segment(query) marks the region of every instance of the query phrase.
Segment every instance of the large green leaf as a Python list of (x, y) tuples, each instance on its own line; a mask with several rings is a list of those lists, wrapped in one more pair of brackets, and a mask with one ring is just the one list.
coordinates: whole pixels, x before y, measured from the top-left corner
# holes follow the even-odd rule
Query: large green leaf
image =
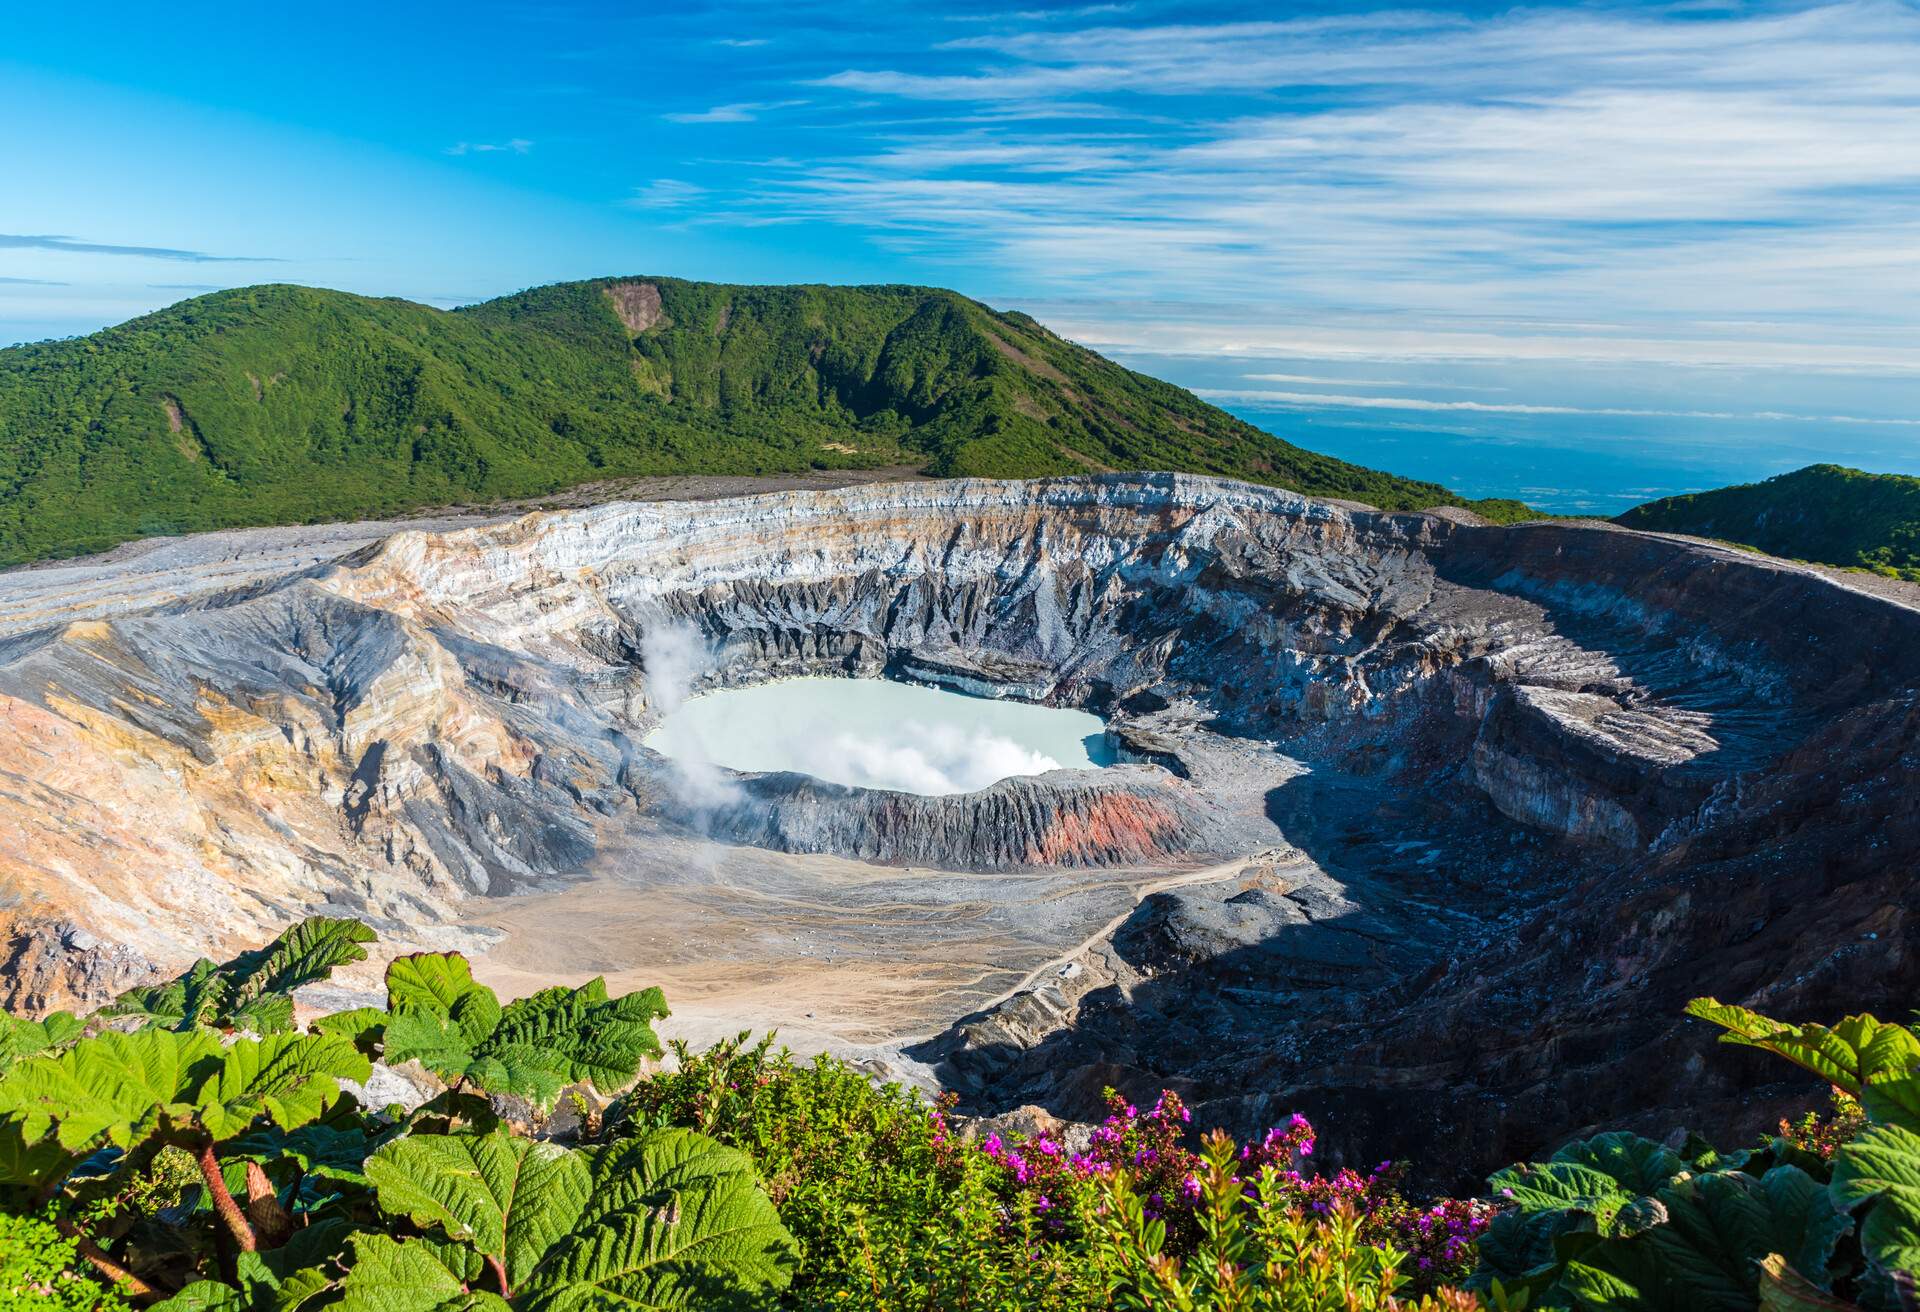
[(365, 1171), (386, 1211), (466, 1243), (503, 1266), (512, 1287), (519, 1286), (558, 1239), (573, 1228), (587, 1202), (593, 1174), (587, 1155), (524, 1139), (497, 1130), (489, 1134), (415, 1135), (389, 1144), (368, 1160)]
[(220, 1060), (193, 1092), (192, 1108), (202, 1126), (217, 1141), (244, 1133), (257, 1119), (265, 1118), (284, 1129), (293, 1129), (319, 1117), (340, 1094), (339, 1080), (366, 1081), (371, 1073), (371, 1063), (344, 1038), (277, 1034), (258, 1040), (242, 1039), (223, 1049)]
[(1596, 1171), (1612, 1179), (1620, 1191), (1633, 1195), (1651, 1195), (1666, 1185), (1688, 1165), (1683, 1159), (1657, 1142), (1626, 1132), (1612, 1132), (1567, 1144), (1553, 1154), (1550, 1161), (1570, 1163)]
[(218, 1281), (200, 1280), (187, 1285), (175, 1294), (154, 1306), (154, 1312), (252, 1312), (253, 1302), (239, 1289)]
[[(517, 1094), (545, 1107), (567, 1084), (590, 1081), (603, 1092), (614, 1092), (633, 1082), (644, 1059), (662, 1054), (651, 1022), (669, 1013), (658, 988), (610, 999), (602, 978), (575, 989), (552, 987), (501, 1008), (492, 991), (472, 980), (467, 960), (456, 954), (421, 954), (396, 959), (387, 972), (389, 1007), (382, 1037), (384, 1060), (393, 1063), (415, 1060), (449, 1081), (463, 1081), (488, 1092)], [(352, 1023), (356, 1033), (366, 1034), (377, 1022), (367, 1016)]]
[(394, 1016), (429, 1015), (445, 1019), (464, 1039), (468, 1048), (477, 1046), (492, 1034), (501, 1017), (501, 1006), (492, 990), (472, 980), (470, 965), (463, 955), (448, 953), (423, 953), (396, 958), (389, 966), (386, 976), (389, 1010)]
[(663, 1054), (651, 1022), (669, 1015), (661, 989), (650, 988), (614, 999), (608, 996), (604, 979), (596, 978), (577, 989), (549, 988), (508, 1005), (492, 1035), (481, 1046), (479, 1054), (510, 1062), (533, 1053), (551, 1053), (567, 1082), (590, 1081), (603, 1093), (616, 1092), (634, 1080), (643, 1059)]
[(100, 1014), (140, 1016), (154, 1025), (183, 1030), (205, 1025), (272, 1035), (293, 1028), (292, 990), (328, 978), (334, 968), (365, 959), (365, 943), (375, 940), (375, 932), (357, 920), (311, 917), (289, 928), (271, 945), (244, 953), (221, 965), (203, 958), (171, 982), (128, 990)]
[(1619, 1210), (1637, 1197), (1610, 1174), (1575, 1161), (1518, 1164), (1501, 1170), (1488, 1179), (1494, 1194), (1512, 1203), (1523, 1213), (1567, 1210), (1591, 1216), (1598, 1231), (1606, 1234)]
[(1642, 1240), (1657, 1257), (1663, 1284), (1684, 1294), (1693, 1307), (1744, 1310), (1755, 1306), (1760, 1260), (1774, 1253), (1786, 1255), (1807, 1278), (1825, 1282), (1832, 1249), (1851, 1224), (1823, 1195), (1825, 1191), (1795, 1166), (1776, 1167), (1765, 1181), (1739, 1171), (1717, 1172), (1679, 1182), (1660, 1194), (1669, 1212), (1669, 1223), (1650, 1232)]
[[(1533, 1308), (1641, 1309), (1645, 1312), (1747, 1312), (1756, 1305), (1760, 1260), (1779, 1253), (1820, 1288), (1830, 1283), (1829, 1262), (1852, 1223), (1820, 1183), (1795, 1166), (1778, 1166), (1760, 1178), (1735, 1170), (1690, 1174), (1683, 1161), (1641, 1138), (1610, 1135), (1570, 1145), (1548, 1163), (1514, 1167), (1491, 1177), (1496, 1194), (1506, 1194), (1516, 1206), (1498, 1216), (1480, 1242), (1483, 1282), (1497, 1276), (1510, 1288), (1526, 1288)], [(1653, 1195), (1629, 1193), (1622, 1180), (1635, 1184), (1658, 1183)]]
[(1863, 1102), (1870, 1117), (1920, 1130), (1920, 1039), (1904, 1026), (1884, 1023), (1867, 1014), (1847, 1017), (1831, 1028), (1815, 1024), (1796, 1025), (1775, 1021), (1745, 1008), (1702, 997), (1689, 1003), (1686, 1013), (1727, 1029), (1720, 1041), (1771, 1051), (1800, 1065)]
[(133, 1034), (107, 1033), (84, 1040), (62, 1053), (28, 1059), (0, 1079), (0, 1117), (17, 1118), (27, 1142), (34, 1142), (53, 1130), (61, 1146), (76, 1150), (104, 1139), (121, 1148), (157, 1129), (162, 1115), (189, 1115), (188, 1096), (212, 1063), (220, 1062), (222, 1050), (217, 1037), (205, 1031), (183, 1034), (150, 1029)]
[(596, 1154), (594, 1194), (577, 1228), (539, 1265), (518, 1302), (528, 1312), (573, 1312), (577, 1309), (738, 1308), (761, 1306), (790, 1282), (798, 1250), (769, 1199), (757, 1185), (749, 1158), (690, 1131), (669, 1129)]
[(592, 1192), (578, 1222), (587, 1226), (618, 1210), (654, 1205), (671, 1193), (713, 1188), (755, 1178), (752, 1160), (743, 1152), (722, 1146), (694, 1130), (665, 1129), (603, 1147), (592, 1154)]
[(1850, 1210), (1871, 1203), (1861, 1223), (1861, 1244), (1871, 1261), (1884, 1272), (1904, 1271), (1920, 1277), (1920, 1134), (1897, 1125), (1874, 1126), (1836, 1151), (1830, 1188), (1835, 1203)]
[(223, 1046), (211, 1032), (149, 1029), (130, 1034), (108, 1033), (83, 1040), (62, 1054), (29, 1059), (0, 1080), (0, 1118), (16, 1124), (28, 1145), (52, 1132), (59, 1145), (73, 1151), (104, 1141), (123, 1148), (160, 1130), (197, 1125), (215, 1140), (237, 1135), (262, 1116), (287, 1129), (316, 1118), (339, 1093), (339, 1078), (364, 1080), (371, 1071), (368, 1061), (343, 1040), (282, 1034)]
[(69, 1012), (57, 1011), (36, 1022), (0, 1012), (0, 1076), (19, 1061), (47, 1053), (76, 1039), (84, 1028), (84, 1022)]
[(496, 1293), (473, 1289), (469, 1283), (479, 1275), (477, 1260), (469, 1265), (458, 1250), (426, 1240), (398, 1241), (386, 1235), (356, 1235), (353, 1264), (343, 1284), (339, 1312), (508, 1312), (508, 1304)]

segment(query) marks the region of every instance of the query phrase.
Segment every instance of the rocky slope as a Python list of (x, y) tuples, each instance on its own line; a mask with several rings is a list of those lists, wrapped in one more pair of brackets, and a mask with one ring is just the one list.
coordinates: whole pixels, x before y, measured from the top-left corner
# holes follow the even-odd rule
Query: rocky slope
[[(1248, 484), (1166, 475), (867, 487), (678, 505), (617, 504), (447, 531), (405, 530), (328, 555), (284, 546), (274, 567), (238, 567), (218, 536), (89, 576), (54, 569), (0, 575), (0, 912), (12, 942), (5, 975), (13, 1005), (91, 994), (322, 907), (366, 916), (397, 942), (458, 942), (475, 903), (581, 871), (612, 844), (685, 834), (901, 865), (1198, 866), (1283, 832), (1299, 860), (1254, 862), (1238, 882), (1160, 893), (1066, 971), (915, 1049), (982, 1109), (1038, 1100), (1067, 1115), (1088, 1111), (1101, 1083), (1179, 1083), (1222, 1119), (1255, 1122), (1284, 1104), (1326, 1114), (1346, 1141), (1417, 1154), (1436, 1171), (1469, 1169), (1635, 1105), (1670, 1123), (1733, 1089), (1674, 1018), (1689, 993), (1715, 991), (1810, 1015), (1909, 998), (1918, 973), (1906, 884), (1920, 838), (1898, 800), (1915, 783), (1920, 613), (1767, 559), (1590, 525), (1475, 526), (1433, 516), (1355, 511)], [(1059, 773), (949, 799), (838, 790), (792, 776), (727, 778), (705, 791), (639, 745), (664, 701), (711, 686), (820, 673), (906, 677), (1100, 710), (1143, 764), (1100, 775)]]

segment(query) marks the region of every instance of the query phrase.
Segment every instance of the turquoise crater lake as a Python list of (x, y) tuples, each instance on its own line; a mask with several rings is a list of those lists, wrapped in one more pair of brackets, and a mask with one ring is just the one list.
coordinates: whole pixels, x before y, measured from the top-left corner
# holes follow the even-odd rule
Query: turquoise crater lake
[(793, 771), (842, 785), (936, 795), (971, 792), (1003, 779), (1065, 768), (1104, 768), (1117, 760), (1101, 719), (1088, 712), (976, 697), (934, 688), (883, 680), (808, 677), (715, 692), (687, 700), (669, 712), (644, 741), (646, 746), (677, 762), (748, 772)]

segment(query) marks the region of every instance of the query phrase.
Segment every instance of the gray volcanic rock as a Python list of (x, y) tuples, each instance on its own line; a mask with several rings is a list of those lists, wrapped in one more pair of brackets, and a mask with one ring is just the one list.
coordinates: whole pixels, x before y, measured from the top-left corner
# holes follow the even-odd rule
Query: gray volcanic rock
[(846, 787), (787, 772), (741, 778), (738, 795), (715, 807), (681, 810), (681, 819), (715, 838), (788, 852), (832, 853), (880, 863), (931, 865), (954, 871), (1036, 865), (1077, 867), (1150, 863), (1171, 854), (1226, 855), (1234, 825), (1214, 813), (1201, 795), (1157, 769), (1124, 766), (1098, 772), (1058, 771), (1041, 776), (1009, 778), (967, 795), (932, 796)]
[[(1285, 838), (1299, 849), (1236, 882), (1165, 889), (1069, 965), (915, 1050), (987, 1114), (1031, 1103), (1069, 1117), (1096, 1110), (1099, 1084), (1173, 1085), (1242, 1128), (1290, 1107), (1332, 1115), (1329, 1149), (1413, 1154), (1437, 1173), (1472, 1170), (1633, 1106), (1672, 1121), (1736, 1096), (1739, 1060), (1715, 1056), (1677, 1018), (1687, 995), (1712, 991), (1812, 1017), (1905, 1003), (1920, 984), (1912, 895), (1920, 611), (1779, 561), (1611, 528), (1559, 522), (1495, 528), (1437, 516), (1371, 513), (1215, 479), (1117, 475), (1027, 483), (935, 482), (677, 504), (610, 504), (443, 532), (399, 531), (372, 543), (333, 531), (340, 555), (277, 539), (270, 565), (246, 561), (224, 534), (170, 545), (87, 581), (75, 566), (0, 574), (0, 926), (16, 943), (2, 1000), (39, 1006), (109, 991), (147, 968), (264, 937), (317, 908), (367, 917), (388, 940), (458, 946), (463, 908), (579, 872), (609, 847), (669, 832), (881, 863), (967, 867), (990, 879), (1031, 866), (1190, 868)], [(666, 696), (803, 674), (901, 677), (1102, 712), (1135, 766), (1010, 781), (959, 799), (846, 790), (793, 776), (735, 776), (701, 797), (641, 743)], [(692, 669), (668, 670), (665, 635), (704, 655)], [(69, 950), (73, 925), (101, 943)]]

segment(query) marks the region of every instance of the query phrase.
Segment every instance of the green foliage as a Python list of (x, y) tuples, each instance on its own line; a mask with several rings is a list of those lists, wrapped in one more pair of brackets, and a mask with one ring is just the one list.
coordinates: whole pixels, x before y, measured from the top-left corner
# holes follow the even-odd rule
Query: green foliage
[(1534, 1308), (1754, 1308), (1757, 1300), (1758, 1263), (1776, 1253), (1819, 1289), (1831, 1288), (1829, 1262), (1853, 1223), (1818, 1181), (1796, 1165), (1777, 1165), (1759, 1175), (1740, 1168), (1706, 1169), (1636, 1135), (1612, 1134), (1563, 1148), (1550, 1162), (1509, 1167), (1489, 1181), (1494, 1194), (1513, 1203), (1481, 1239), (1482, 1281), (1497, 1277), (1510, 1289), (1525, 1290)]
[[(86, 338), (0, 350), (0, 565), (100, 549), (133, 537), (237, 525), (347, 519), (469, 500), (537, 496), (598, 479), (652, 474), (767, 473), (909, 464), (946, 476), (1024, 477), (1106, 470), (1174, 470), (1223, 475), (1396, 509), (1466, 504), (1442, 487), (1386, 475), (1300, 449), (1227, 415), (1183, 390), (1130, 371), (1051, 334), (1026, 315), (1000, 313), (951, 292), (916, 287), (730, 286), (657, 278), (658, 319), (629, 329), (615, 300), (637, 282), (606, 279), (544, 287), (450, 313), (411, 303), (279, 284), (204, 295)], [(1524, 505), (1476, 503), (1492, 519), (1527, 517)]]
[(663, 1054), (651, 1023), (669, 1014), (660, 990), (653, 988), (611, 999), (601, 978), (574, 989), (551, 987), (503, 1007), (490, 989), (473, 981), (466, 960), (456, 954), (421, 954), (396, 959), (388, 969), (388, 1011), (384, 1017), (362, 1011), (348, 1014), (333, 1027), (367, 1046), (377, 1042), (387, 1062), (416, 1061), (462, 1087), (518, 1095), (546, 1109), (565, 1085), (585, 1082), (612, 1094), (633, 1081), (643, 1060)]
[(266, 1034), (281, 1033), (293, 1029), (292, 991), (302, 985), (326, 980), (335, 968), (362, 960), (368, 955), (363, 945), (374, 940), (373, 931), (356, 920), (312, 917), (288, 929), (273, 944), (243, 954), (221, 965), (202, 958), (181, 976), (165, 984), (131, 989), (100, 1013), (104, 1016), (134, 1016), (184, 1032), (205, 1026)]
[(0, 1074), (4, 1074), (17, 1061), (49, 1052), (66, 1044), (78, 1037), (85, 1023), (67, 1011), (56, 1011), (36, 1022), (0, 1013)]
[(998, 1172), (986, 1156), (948, 1133), (943, 1114), (895, 1084), (878, 1087), (863, 1073), (827, 1056), (801, 1064), (765, 1039), (749, 1047), (743, 1035), (701, 1054), (675, 1044), (675, 1068), (642, 1082), (607, 1114), (613, 1134), (642, 1133), (667, 1125), (698, 1130), (746, 1153), (806, 1256), (782, 1305), (802, 1310), (853, 1307), (1061, 1311), (1097, 1305), (1101, 1286), (1081, 1251), (1044, 1241), (1032, 1211), (1009, 1211), (993, 1191)]
[(1867, 1117), (1920, 1131), (1920, 1039), (1904, 1026), (1886, 1023), (1864, 1014), (1846, 1018), (1831, 1028), (1815, 1024), (1795, 1025), (1774, 1021), (1746, 1009), (1705, 998), (1690, 1002), (1687, 1013), (1727, 1029), (1720, 1041), (1770, 1051), (1808, 1069), (1860, 1102)]
[(1920, 580), (1920, 477), (1870, 473), (1823, 463), (1760, 482), (1652, 501), (1624, 513), (1615, 522), (1634, 528), (1718, 538), (1782, 556), (1868, 570), (1894, 577)]
[[(5, 1031), (19, 1059), (0, 1078), (0, 1245), (22, 1236), (0, 1277), (79, 1309), (122, 1306), (95, 1277), (72, 1272), (76, 1258), (168, 1312), (292, 1312), (325, 1306), (383, 1312), (455, 1308), (555, 1312), (594, 1308), (765, 1307), (790, 1280), (799, 1252), (745, 1155), (685, 1129), (658, 1129), (579, 1150), (521, 1137), (500, 1126), (485, 1099), (459, 1096), (459, 1087), (493, 1088), (496, 1073), (512, 1093), (593, 1082), (610, 1091), (631, 1081), (643, 1056), (660, 1052), (649, 1023), (666, 1012), (658, 989), (611, 999), (602, 983), (544, 992), (503, 1007), (457, 956), (402, 957), (389, 973), (389, 1008), (323, 1019), (311, 1033), (291, 1033), (291, 990), (363, 955), (372, 933), (355, 922), (307, 921), (268, 947), (218, 967), (205, 961), (181, 979), (117, 1003), (99, 1022), (118, 1027), (85, 1038), (74, 1019)], [(386, 1052), (413, 1027), (441, 1036), (440, 1062), (464, 1082), (434, 1110), (397, 1123), (361, 1111), (340, 1085), (370, 1078), (370, 1054)], [(64, 1238), (23, 1217), (44, 1206), (72, 1235)], [(236, 1039), (219, 1031), (248, 1021), (275, 1032)]]
[(1361, 1243), (1359, 1215), (1343, 1203), (1326, 1219), (1310, 1219), (1287, 1207), (1280, 1173), (1268, 1163), (1250, 1189), (1260, 1205), (1245, 1206), (1249, 1185), (1236, 1174), (1236, 1151), (1230, 1139), (1216, 1132), (1205, 1140), (1198, 1214), (1201, 1238), (1198, 1248), (1183, 1261), (1168, 1254), (1165, 1222), (1152, 1217), (1125, 1170), (1104, 1179), (1089, 1257), (1104, 1279), (1113, 1306), (1147, 1312), (1376, 1312), (1382, 1310), (1472, 1309), (1480, 1304), (1470, 1295), (1447, 1288), (1413, 1302), (1393, 1297), (1405, 1282), (1400, 1252)]
[(1633, 1135), (1611, 1134), (1566, 1146), (1547, 1162), (1511, 1167), (1492, 1176), (1490, 1187), (1511, 1205), (1480, 1240), (1480, 1278), (1526, 1292), (1533, 1308), (1795, 1310), (1902, 1307), (1920, 1277), (1920, 1132), (1916, 1132), (1914, 1085), (1920, 1070), (1920, 1044), (1907, 1028), (1857, 1014), (1830, 1026), (1782, 1022), (1704, 997), (1689, 1004), (1688, 1013), (1725, 1029), (1721, 1041), (1771, 1051), (1830, 1081), (1839, 1096), (1832, 1121), (1782, 1122), (1782, 1134), (1758, 1150), (1721, 1155), (1695, 1139), (1680, 1153)]
[(76, 1257), (77, 1241), (41, 1219), (0, 1211), (0, 1312), (121, 1312), (129, 1306), (123, 1297), (96, 1278)]
[[(745, 1156), (689, 1131), (664, 1130), (588, 1152), (532, 1143), (498, 1130), (488, 1133), (409, 1137), (389, 1145), (367, 1162), (382, 1208), (479, 1255), (501, 1295), (528, 1310), (614, 1305), (633, 1308), (747, 1305), (787, 1284), (798, 1254)], [(368, 1278), (391, 1283), (384, 1268), (370, 1277), (357, 1266), (343, 1286), (350, 1303), (364, 1298)], [(422, 1258), (392, 1251), (384, 1259), (420, 1263)], [(443, 1282), (435, 1271), (427, 1285), (437, 1299)]]
[(1836, 1202), (1848, 1209), (1868, 1205), (1860, 1235), (1861, 1243), (1877, 1277), (1889, 1283), (1897, 1273), (1903, 1273), (1910, 1293), (1920, 1281), (1920, 1135), (1898, 1124), (1873, 1127), (1835, 1152), (1831, 1191)]

